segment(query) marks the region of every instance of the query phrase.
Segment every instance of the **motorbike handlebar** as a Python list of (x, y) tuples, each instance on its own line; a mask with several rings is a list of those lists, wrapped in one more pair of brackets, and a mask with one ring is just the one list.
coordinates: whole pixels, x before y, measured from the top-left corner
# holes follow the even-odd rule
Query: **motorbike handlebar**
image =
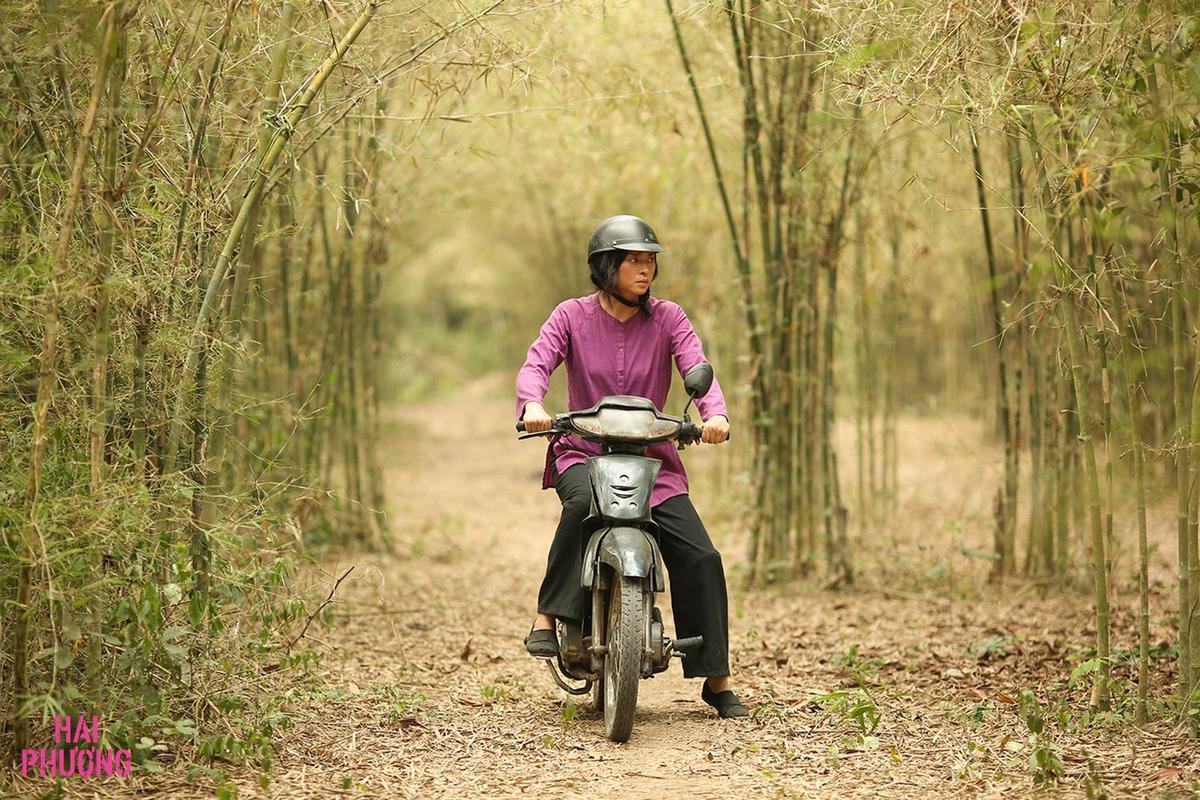
[[(700, 441), (703, 433), (702, 427), (691, 422), (684, 422), (673, 440), (680, 445), (693, 444)], [(540, 434), (550, 434), (559, 431), (559, 421), (556, 417), (554, 426), (547, 430), (530, 434), (530, 436), (536, 436)], [(527, 432), (524, 420), (516, 422), (516, 431), (523, 433)]]
[(702, 428), (690, 422), (685, 422), (681, 427), (679, 432), (675, 437), (676, 442), (682, 444), (689, 444), (697, 442), (701, 439), (702, 433)]
[(516, 422), (516, 430), (527, 435), (518, 438), (528, 438), (566, 432), (559, 424), (560, 420), (556, 418), (550, 429), (542, 431), (534, 432), (528, 432), (524, 420)]

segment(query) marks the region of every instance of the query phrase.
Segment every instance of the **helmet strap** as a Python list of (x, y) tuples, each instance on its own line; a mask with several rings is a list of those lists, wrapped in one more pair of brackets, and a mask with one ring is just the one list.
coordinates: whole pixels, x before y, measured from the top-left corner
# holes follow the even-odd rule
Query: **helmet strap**
[(645, 306), (649, 298), (649, 290), (639, 297), (637, 301), (629, 301), (616, 292), (605, 292), (611, 297), (628, 307), (637, 308), (641, 308)]

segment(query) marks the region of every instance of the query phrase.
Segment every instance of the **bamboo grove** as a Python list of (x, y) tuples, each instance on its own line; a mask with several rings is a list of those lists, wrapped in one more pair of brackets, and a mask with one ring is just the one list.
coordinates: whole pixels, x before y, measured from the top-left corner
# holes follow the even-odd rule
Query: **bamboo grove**
[[(726, 112), (725, 125), (740, 127), (739, 164), (723, 153), (709, 101), (694, 91), (738, 269), (742, 313), (749, 336), (755, 526), (750, 550), (756, 579), (803, 573), (823, 562), (832, 585), (853, 579), (851, 527), (863, 537), (885, 529), (895, 502), (895, 402), (926, 366), (906, 362), (917, 321), (901, 257), (921, 217), (911, 207), (926, 183), (912, 153), (935, 142), (970, 182), (978, 243), (964, 265), (971, 311), (957, 333), (971, 343), (972, 355), (958, 362), (980, 371), (1006, 465), (994, 502), (992, 577), (1087, 581), (1096, 614), (1093, 705), (1107, 708), (1111, 685), (1110, 596), (1114, 548), (1132, 549), (1140, 564), (1137, 718), (1145, 720), (1148, 659), (1146, 497), (1157, 478), (1178, 498), (1178, 685), (1183, 713), (1195, 717), (1200, 661), (1197, 543), (1200, 425), (1196, 249), (1198, 66), (1194, 21), (1183, 3), (978, 2), (948, 10), (938, 4), (821, 4), (727, 0), (693, 16), (715, 37), (723, 35), (731, 81), (740, 88), (740, 113)], [(837, 408), (854, 414), (856, 496), (844, 497), (832, 425)], [(695, 87), (689, 30), (668, 0), (682, 65)], [(1132, 484), (1137, 506), (1131, 526), (1113, 526), (1119, 486)]]
[[(1196, 718), (1200, 667), (1200, 281), (1197, 224), (1200, 80), (1194, 5), (1085, 3), (1080, 0), (970, 0), (960, 4), (725, 0), (637, 5), (660, 38), (643, 62), (596, 66), (582, 37), (549, 56), (541, 85), (520, 65), (546, 43), (538, 29), (552, 1), (288, 3), (120, 1), (107, 3), (8, 2), (0, 42), (0, 451), (1, 741), (21, 748), (46, 714), (102, 710), (121, 740), (196, 735), (209, 756), (270, 758), (270, 733), (287, 722), (271, 699), (271, 681), (301, 674), (313, 663), (304, 634), (317, 612), (295, 581), (303, 548), (324, 543), (380, 550), (390, 547), (379, 444), (397, 314), (389, 282), (404, 269), (408, 234), (437, 220), (413, 219), (422, 131), (448, 153), (482, 144), (479, 159), (446, 165), (445, 202), (480, 214), (479, 248), (518, 253), (505, 293), (471, 308), (461, 292), (459, 339), (528, 340), (504, 327), (513, 306), (534, 314), (533, 293), (557, 302), (585, 284), (577, 249), (595, 220), (639, 203), (671, 233), (660, 285), (687, 301), (734, 405), (735, 429), (746, 432), (749, 577), (760, 584), (814, 574), (828, 588), (871, 582), (864, 546), (884, 541), (900, 507), (901, 419), (923, 404), (958, 404), (989, 419), (1004, 466), (989, 495), (988, 551), (967, 550), (1000, 582), (1090, 594), (1096, 610), (1092, 705), (1134, 703), (1138, 720), (1152, 714), (1148, 509), (1166, 492), (1174, 507), (1173, 672), (1180, 714)], [(499, 77), (519, 73), (529, 96), (581, 120), (521, 127)], [(1130, 671), (1109, 633), (1122, 610), (1138, 616), (1139, 648)], [(622, 4), (594, 3), (587, 12), (618, 25)], [(1137, 592), (1121, 593), (1123, 563), (1137, 563)], [(565, 164), (599, 170), (569, 183)], [(514, 223), (506, 202), (535, 210)], [(562, 63), (594, 74), (561, 78)], [(1119, 677), (1137, 674), (1132, 701)]]
[[(845, 246), (851, 208), (856, 205), (868, 145), (861, 137), (861, 105), (855, 105), (847, 120), (828, 113), (837, 99), (820, 81), (816, 62), (808, 53), (822, 47), (821, 21), (814, 16), (801, 34), (784, 24), (760, 25), (755, 12), (725, 7), (744, 107), (741, 164), (744, 175), (740, 210), (734, 210), (710, 137), (710, 147), (737, 265), (750, 350), (755, 454), (752, 470), (755, 482), (757, 521), (751, 561), (769, 571), (806, 572), (820, 554), (839, 581), (851, 578), (847, 553), (847, 514), (840, 492), (838, 458), (830, 440), (834, 416), (834, 325), (837, 315), (839, 261)], [(691, 73), (686, 47), (677, 25), (675, 31), (685, 70)], [(758, 262), (762, 289), (751, 287), (752, 260)], [(813, 142), (839, 139), (837, 146), (818, 152)], [(697, 91), (697, 106), (704, 117), (703, 104)]]
[(199, 742), (211, 756), (269, 758), (270, 731), (284, 723), (265, 692), (242, 688), (248, 679), (305, 670), (312, 656), (301, 640), (312, 615), (292, 577), (302, 539), (383, 549), (388, 542), (378, 440), (384, 329), (381, 300), (395, 192), (382, 179), (401, 152), (382, 119), (389, 107), (416, 113), (463, 89), (481, 73), (441, 64), (448, 60), (486, 65), (502, 44), (471, 33), (496, 2), (435, 13), (374, 0), (342, 8), (298, 3), (151, 3), (120, 0), (105, 4), (8, 4), (4, 9), (0, 234), (4, 243), (0, 313), (4, 471), (0, 589), (5, 599), (0, 674), (4, 674), (3, 731), (14, 752), (28, 744), (33, 720), (57, 713), (103, 712), (118, 721), (111, 734), (123, 741), (209, 731), (204, 721), (228, 715), (231, 733)]

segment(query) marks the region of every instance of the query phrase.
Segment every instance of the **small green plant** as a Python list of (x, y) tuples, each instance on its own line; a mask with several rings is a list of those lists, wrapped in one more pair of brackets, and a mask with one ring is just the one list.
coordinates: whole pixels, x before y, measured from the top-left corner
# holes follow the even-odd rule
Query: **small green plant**
[(403, 720), (411, 720), (415, 714), (417, 705), (426, 699), (424, 695), (420, 693), (408, 694), (401, 691), (396, 685), (390, 684), (373, 685), (370, 690), (373, 696), (386, 704), (387, 711), (383, 721), (389, 726), (398, 724)]
[(1084, 788), (1088, 800), (1110, 800), (1111, 796), (1103, 784), (1101, 776), (1096, 768), (1094, 761), (1089, 757), (1087, 760), (1087, 774)]
[(482, 698), (489, 704), (501, 701), (508, 696), (507, 690), (502, 687), (491, 685), (483, 685), (480, 690)]
[(1069, 687), (1074, 688), (1082, 681), (1100, 669), (1101, 661), (1097, 658), (1091, 658), (1082, 662), (1073, 669), (1070, 675), (1068, 683)]
[(846, 649), (834, 655), (831, 661), (834, 665), (850, 669), (859, 667), (865, 662), (860, 653), (859, 644), (852, 644)]
[(875, 750), (879, 743), (874, 734), (880, 722), (879, 708), (873, 696), (865, 689), (860, 687), (852, 690), (841, 690), (813, 698), (812, 702), (822, 706), (828, 713), (838, 716), (844, 721), (853, 722), (857, 730), (852, 738), (843, 740), (840, 747), (831, 747), (831, 758), (836, 759), (836, 754), (842, 750)]
[(969, 656), (977, 662), (987, 661), (1005, 657), (1010, 653), (1011, 642), (1003, 636), (990, 636), (969, 644), (967, 650)]
[(831, 664), (847, 671), (860, 684), (867, 681), (869, 677), (882, 663), (879, 659), (863, 655), (858, 644), (852, 644), (844, 650), (835, 653), (831, 660)]
[(1029, 759), (1029, 767), (1033, 774), (1035, 783), (1042, 784), (1055, 782), (1063, 776), (1065, 769), (1054, 744), (1044, 737), (1045, 719), (1042, 707), (1033, 692), (1029, 690), (1022, 690), (1020, 694), (1019, 712), (1031, 734), (1030, 738), (1031, 752)]

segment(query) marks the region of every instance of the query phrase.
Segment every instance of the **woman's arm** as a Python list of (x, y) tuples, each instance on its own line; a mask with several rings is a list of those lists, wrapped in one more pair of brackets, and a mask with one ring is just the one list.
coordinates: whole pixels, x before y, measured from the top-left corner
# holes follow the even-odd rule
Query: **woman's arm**
[(566, 356), (569, 339), (569, 324), (564, 303), (557, 306), (540, 329), (538, 337), (529, 348), (525, 362), (518, 372), (516, 380), (516, 416), (518, 420), (523, 418), (526, 404), (533, 402), (541, 404), (549, 385), (550, 376)]
[[(685, 312), (675, 304), (675, 318), (669, 321), (673, 357), (680, 375), (684, 376), (689, 369), (706, 360), (701, 342)], [(696, 399), (696, 405), (704, 422), (716, 416), (723, 416), (728, 421), (726, 402), (719, 381), (714, 377), (710, 390), (703, 396)]]

